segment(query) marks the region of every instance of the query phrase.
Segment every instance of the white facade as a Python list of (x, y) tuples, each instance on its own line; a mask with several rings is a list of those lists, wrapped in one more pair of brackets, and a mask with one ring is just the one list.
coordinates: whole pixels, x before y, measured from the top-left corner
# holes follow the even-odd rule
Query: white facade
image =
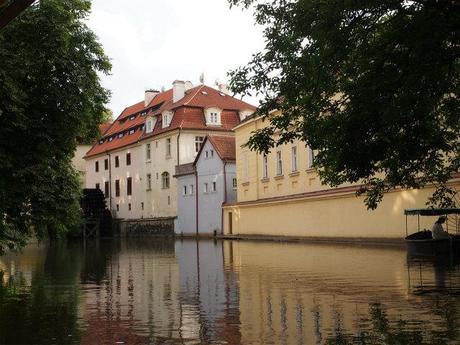
[[(176, 165), (190, 163), (194, 161), (201, 143), (210, 131), (206, 130), (197, 131), (174, 130), (144, 140), (140, 143), (105, 154), (86, 158), (86, 188), (93, 188), (99, 187), (105, 194), (107, 182), (111, 187), (106, 195), (107, 206), (112, 210), (113, 215), (118, 218), (129, 219), (172, 217), (177, 216), (177, 179), (173, 178)], [(128, 177), (132, 182), (131, 195), (128, 195)], [(131, 164), (127, 166), (126, 161), (127, 154), (131, 155)], [(163, 177), (167, 174), (169, 178), (169, 185), (165, 185)], [(119, 181), (120, 192), (117, 197), (117, 181)], [(105, 168), (105, 159), (111, 163)], [(96, 171), (96, 162), (98, 162), (98, 171)], [(148, 145), (150, 145), (150, 153), (148, 153)], [(117, 156), (118, 158), (118, 167), (116, 164)]]

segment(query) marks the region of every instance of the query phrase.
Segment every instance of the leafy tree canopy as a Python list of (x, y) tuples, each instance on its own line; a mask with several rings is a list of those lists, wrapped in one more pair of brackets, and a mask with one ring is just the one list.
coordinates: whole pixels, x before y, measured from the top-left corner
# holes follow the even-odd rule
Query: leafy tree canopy
[[(332, 0), (228, 0), (231, 4), (254, 8), (256, 22), (265, 28), (266, 45), (264, 50), (254, 55), (248, 65), (230, 72), (231, 86), (236, 93), (249, 94), (254, 90), (264, 98), (259, 113), (269, 121), (268, 128), (254, 132), (247, 145), (261, 152), (268, 152), (272, 147), (301, 138), (318, 152), (314, 163), (323, 181), (331, 186), (337, 186), (345, 182), (363, 183), (360, 194), (365, 193), (367, 206), (372, 209), (376, 208), (384, 193), (398, 186), (406, 188), (420, 188), (433, 182), (438, 189), (431, 199), (431, 203), (446, 206), (452, 204), (456, 192), (445, 183), (459, 170), (460, 136), (459, 78), (460, 62), (460, 2), (453, 0), (416, 0), (412, 1)], [(283, 114), (269, 117), (269, 110), (280, 109)], [(274, 130), (280, 131), (279, 139), (273, 139)]]
[(98, 136), (98, 125), (102, 122), (106, 112), (105, 105), (109, 98), (109, 92), (100, 85), (98, 73), (109, 73), (111, 65), (96, 37), (84, 22), (90, 10), (90, 0), (40, 0), (30, 7), (21, 15), (0, 31), (0, 249), (6, 245), (13, 246), (24, 243), (30, 236), (47, 234), (56, 236), (77, 224), (80, 218), (78, 201), (79, 197), (79, 188), (77, 176), (71, 164), (77, 141), (90, 140)]

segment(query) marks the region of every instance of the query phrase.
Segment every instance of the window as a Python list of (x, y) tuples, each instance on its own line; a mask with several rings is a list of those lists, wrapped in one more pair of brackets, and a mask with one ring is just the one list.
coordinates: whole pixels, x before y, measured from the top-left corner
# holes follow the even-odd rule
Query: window
[(126, 155), (126, 164), (127, 166), (131, 165), (131, 155), (132, 154), (128, 153)]
[(146, 159), (149, 160), (151, 159), (151, 144), (149, 143), (147, 144), (146, 145)]
[(212, 182), (212, 192), (216, 192), (217, 190), (217, 186), (216, 182)]
[(187, 194), (187, 186), (185, 186), (187, 185), (183, 186), (183, 196), (186, 196)]
[(206, 116), (207, 125), (220, 125), (221, 121), (220, 116), (221, 118), (221, 113), (220, 109), (214, 108), (207, 109)]
[(132, 177), (128, 177), (127, 180), (127, 195), (132, 195)]
[(263, 155), (263, 161), (262, 159), (263, 165), (262, 169), (263, 173), (263, 178), (268, 178), (268, 158), (266, 154)]
[(131, 203), (129, 203), (128, 206), (128, 210), (131, 211)]
[(146, 175), (146, 184), (147, 190), (151, 190), (151, 175), (150, 173)]
[(196, 136), (195, 139), (195, 152), (198, 153), (204, 140), (204, 137), (202, 136)]
[(282, 162), (282, 158), (281, 151), (277, 151), (276, 155), (277, 163), (277, 175), (282, 175), (283, 173)]
[(105, 198), (109, 198), (109, 182), (107, 181), (105, 181), (104, 186), (104, 190)]
[(172, 113), (168, 112), (164, 112), (162, 115), (162, 128), (164, 128), (170, 126), (172, 118)]
[(115, 167), (119, 167), (119, 156), (115, 156)]
[(210, 150), (210, 154), (212, 158), (214, 155), (214, 151), (212, 150)]
[(194, 185), (192, 185), (194, 184), (190, 185), (189, 192), (190, 195), (193, 195), (194, 193)]
[(118, 197), (120, 196), (120, 180), (115, 180), (115, 196)]
[(116, 211), (119, 212), (119, 204), (117, 204), (116, 207)]
[(152, 132), (152, 124), (151, 120), (148, 120), (146, 123), (146, 132), (148, 133)]
[(170, 180), (169, 173), (167, 172), (163, 172), (161, 176), (162, 176), (162, 188), (165, 189), (169, 189), (170, 185)]
[(166, 141), (166, 157), (171, 157), (171, 138), (167, 138)]
[(208, 151), (205, 151), (205, 157), (206, 159), (210, 156), (209, 155)]
[(134, 134), (134, 133), (136, 129), (132, 129), (129, 131), (129, 135)]
[(233, 190), (236, 190), (237, 188), (237, 178), (233, 178), (232, 182)]
[(95, 172), (99, 172), (99, 163), (97, 160), (95, 163)]
[(208, 183), (204, 183), (204, 193), (208, 193)]
[(308, 159), (307, 168), (311, 169), (313, 166), (315, 155), (313, 150), (309, 147), (307, 148), (308, 154)]
[(109, 169), (109, 163), (108, 159), (105, 159), (104, 162), (104, 169), (107, 170)]
[(143, 212), (144, 208), (144, 202), (141, 202), (141, 209)]
[(168, 196), (167, 199), (168, 205), (170, 205), (170, 196)]
[(297, 170), (297, 149), (295, 146), (291, 148), (291, 158), (292, 172), (298, 171)]
[(96, 189), (100, 189), (100, 184), (98, 183), (96, 183), (95, 186)]

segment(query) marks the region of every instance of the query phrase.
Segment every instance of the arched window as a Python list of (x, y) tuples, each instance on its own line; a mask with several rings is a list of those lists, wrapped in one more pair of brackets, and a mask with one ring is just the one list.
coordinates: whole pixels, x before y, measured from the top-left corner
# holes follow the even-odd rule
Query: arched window
[(170, 176), (168, 172), (163, 172), (161, 176), (162, 176), (162, 188), (165, 189), (169, 189), (170, 185)]

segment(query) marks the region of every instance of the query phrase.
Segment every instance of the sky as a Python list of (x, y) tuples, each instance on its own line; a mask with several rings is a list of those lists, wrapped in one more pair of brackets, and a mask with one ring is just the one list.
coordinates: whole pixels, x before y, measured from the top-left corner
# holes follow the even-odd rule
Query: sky
[[(252, 55), (264, 47), (261, 27), (255, 26), (252, 12), (236, 7), (230, 8), (228, 0), (92, 0), (92, 11), (87, 23), (98, 37), (112, 63), (111, 75), (101, 77), (103, 86), (112, 91), (112, 97), (108, 107), (113, 111), (114, 117), (118, 116), (124, 108), (142, 100), (146, 89), (171, 88), (174, 80), (190, 80), (194, 85), (198, 84), (201, 73), (205, 75), (205, 84), (213, 86), (216, 80), (222, 83), (227, 82), (227, 72), (250, 61)], [(244, 100), (257, 105), (257, 98), (245, 98)]]

